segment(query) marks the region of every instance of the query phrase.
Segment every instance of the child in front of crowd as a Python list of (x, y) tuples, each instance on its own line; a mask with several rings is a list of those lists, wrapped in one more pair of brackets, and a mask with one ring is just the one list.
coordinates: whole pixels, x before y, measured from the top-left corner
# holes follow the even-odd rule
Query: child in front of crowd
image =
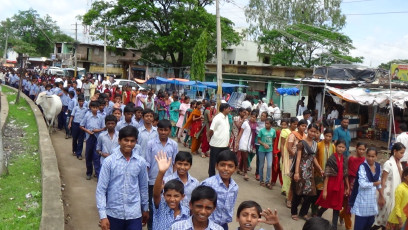
[[(264, 128), (259, 131), (258, 138), (258, 143), (260, 144), (258, 156), (259, 156), (259, 166), (260, 184), (261, 186), (265, 186), (270, 189), (272, 189), (272, 187), (270, 183), (270, 179), (272, 163), (272, 153), (274, 140), (276, 137), (276, 133), (275, 129), (272, 128), (272, 122), (273, 122), (272, 118), (267, 118), (265, 122), (265, 128)], [(265, 158), (267, 167), (266, 178), (264, 182), (264, 168)]]
[(105, 126), (107, 130), (100, 133), (100, 134), (97, 139), (97, 145), (96, 150), (97, 152), (100, 156), (100, 162), (102, 166), (104, 159), (112, 154), (114, 148), (115, 148), (119, 145), (118, 140), (118, 138), (119, 132), (115, 130), (116, 124), (117, 124), (117, 120), (115, 116), (113, 115), (109, 115), (105, 117)]
[(86, 172), (86, 179), (90, 181), (94, 168), (95, 170), (95, 177), (99, 177), (100, 165), (100, 158), (96, 151), (97, 139), (100, 132), (104, 130), (104, 126), (102, 117), (98, 114), (99, 106), (98, 102), (92, 101), (90, 105), (91, 112), (88, 112), (83, 119), (80, 124), (80, 128), (86, 133), (86, 149), (85, 154), (87, 171)]
[[(365, 155), (367, 148), (366, 144), (361, 142), (358, 142), (356, 146), (356, 156), (351, 156), (349, 157), (347, 167), (348, 165), (348, 177), (350, 189), (354, 188), (354, 183), (360, 166), (365, 160)], [(348, 200), (344, 202), (344, 206), (342, 211), (340, 213), (340, 223), (345, 223), (346, 230), (347, 229), (351, 229), (352, 227), (351, 212), (350, 213), (351, 209), (348, 204)], [(349, 197), (345, 197), (346, 200)]]
[(256, 111), (253, 111), (249, 117), (249, 119), (245, 120), (242, 125), (237, 138), (238, 148), (239, 152), (240, 150), (241, 156), (239, 162), (239, 168), (240, 172), (239, 173), (244, 176), (244, 180), (248, 181), (249, 178), (247, 174), (248, 170), (248, 153), (253, 151), (255, 148), (256, 127), (257, 125), (256, 119), (258, 115)]
[[(210, 219), (221, 226), (226, 230), (228, 229), (228, 223), (232, 222), (234, 208), (237, 197), (239, 187), (232, 178), (232, 176), (236, 170), (238, 165), (237, 157), (235, 153), (229, 150), (225, 150), (220, 152), (216, 160), (216, 169), (218, 170), (218, 174), (206, 179), (200, 184), (213, 187), (218, 195), (218, 205), (215, 210), (210, 217)], [(190, 204), (193, 200), (192, 197)]]
[(47, 90), (45, 91), (47, 96), (52, 96), (53, 95), (52, 86), (51, 84), (47, 84), (45, 88)]
[(212, 187), (200, 185), (193, 190), (190, 203), (189, 204), (191, 216), (186, 220), (176, 222), (171, 226), (170, 230), (193, 230), (197, 229), (219, 230), (223, 230), (223, 228), (214, 222), (210, 217), (217, 208), (217, 193)]
[(318, 211), (318, 216), (321, 217), (326, 210), (330, 208), (333, 209), (332, 225), (332, 229), (337, 230), (337, 225), (339, 213), (342, 208), (344, 196), (349, 194), (349, 185), (347, 175), (347, 167), (346, 158), (343, 154), (346, 150), (346, 142), (342, 139), (336, 141), (336, 152), (331, 155), (328, 160), (324, 172), (325, 178), (323, 191), (317, 201), (316, 204), (322, 207)]
[[(402, 181), (395, 191), (395, 205), (388, 219), (387, 225), (386, 228), (390, 230), (399, 230), (403, 228), (405, 223), (407, 219), (407, 217), (403, 211), (405, 207), (408, 203), (408, 168), (404, 168), (403, 173), (402, 171), (401, 181)], [(407, 229), (407, 226), (405, 226), (405, 229)]]
[[(182, 182), (176, 179), (168, 180), (164, 185), (164, 190), (162, 186), (165, 174), (172, 164), (172, 159), (167, 157), (166, 153), (162, 151), (154, 156), (157, 163), (158, 168), (158, 172), (153, 189), (153, 230), (169, 229), (172, 224), (177, 221), (184, 220), (189, 218), (189, 211), (188, 207), (181, 204), (181, 202), (185, 197), (184, 192), (185, 188)], [(163, 196), (161, 195), (163, 190)]]
[(154, 114), (153, 110), (149, 109), (144, 109), (142, 113), (143, 119), (143, 125), (142, 125), (138, 128), (139, 134), (138, 143), (141, 147), (141, 153), (143, 158), (146, 159), (146, 148), (149, 141), (153, 139), (156, 139), (158, 135), (157, 128), (158, 127), (153, 127), (152, 124), (154, 118)]
[[(142, 224), (146, 222), (149, 217), (148, 210), (148, 189), (146, 165), (146, 161), (137, 154), (133, 150), (137, 142), (138, 132), (136, 128), (129, 126), (120, 130), (118, 141), (120, 147), (114, 149), (110, 157), (106, 158), (101, 171), (101, 176), (96, 189), (96, 201), (101, 223), (101, 229), (142, 229)], [(118, 195), (125, 197), (127, 199), (118, 199)], [(127, 183), (126, 187), (123, 183)]]
[[(279, 220), (276, 209), (273, 211), (269, 209), (263, 211), (261, 207), (257, 202), (253, 201), (244, 201), (238, 206), (236, 217), (239, 224), (239, 230), (255, 230), (256, 226), (260, 223), (264, 223), (269, 225), (273, 225), (275, 230), (283, 230), (283, 228), (279, 222)], [(263, 216), (266, 219), (262, 219)]]
[(174, 179), (178, 180), (182, 182), (184, 186), (184, 193), (185, 197), (180, 203), (186, 207), (188, 207), (191, 198), (191, 194), (194, 189), (198, 186), (199, 186), (199, 181), (195, 178), (190, 175), (189, 170), (191, 169), (192, 165), (192, 157), (191, 153), (184, 151), (179, 151), (176, 156), (174, 165), (176, 170), (174, 173), (164, 178), (164, 183)]
[(134, 113), (134, 109), (132, 106), (126, 105), (123, 112), (124, 114), (124, 119), (123, 119), (119, 121), (118, 122), (116, 127), (116, 131), (118, 131), (122, 128), (130, 125), (136, 128), (138, 127), (137, 123), (132, 120), (132, 117)]
[[(171, 124), (169, 120), (159, 120), (157, 131), (158, 129), (158, 137), (149, 141), (146, 148), (146, 160), (148, 169), (149, 185), (149, 204), (150, 216), (153, 216), (153, 207), (151, 201), (152, 201), (153, 189), (154, 184), (159, 171), (157, 163), (155, 159), (156, 154), (162, 151), (166, 153), (168, 158), (172, 158), (172, 163), (167, 172), (165, 176), (173, 174), (173, 170), (174, 160), (178, 152), (178, 147), (177, 142), (169, 138), (171, 130)], [(152, 224), (152, 217), (148, 223), (148, 228), (151, 228)]]
[[(358, 167), (357, 172), (355, 178), (354, 185), (349, 201), (351, 209), (351, 213), (355, 215), (355, 219), (354, 230), (366, 230), (370, 229), (374, 222), (375, 217), (378, 213), (377, 196), (377, 190), (380, 190), (381, 184), (381, 168), (380, 163), (376, 162), (377, 158), (377, 150), (374, 148), (368, 148), (366, 155), (365, 161)], [(356, 152), (359, 152), (358, 148)]]
[(88, 110), (84, 105), (84, 97), (80, 95), (78, 98), (78, 106), (74, 107), (71, 113), (70, 119), (68, 124), (68, 128), (71, 129), (72, 139), (72, 152), (74, 156), (77, 156), (77, 159), (82, 160), (83, 142), (84, 142), (85, 132), (80, 128), (80, 124), (83, 119), (88, 111)]

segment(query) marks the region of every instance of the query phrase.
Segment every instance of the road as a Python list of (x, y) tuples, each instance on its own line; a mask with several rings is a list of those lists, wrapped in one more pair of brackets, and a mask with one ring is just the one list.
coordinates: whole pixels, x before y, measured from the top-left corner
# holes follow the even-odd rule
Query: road
[[(52, 135), (52, 140), (57, 156), (60, 172), (62, 184), (62, 191), (64, 204), (65, 224), (65, 230), (87, 230), (98, 229), (98, 223), (99, 219), (96, 207), (95, 192), (97, 182), (95, 177), (89, 181), (85, 179), (86, 175), (85, 159), (80, 161), (74, 156), (72, 156), (71, 148), (72, 139), (65, 139), (65, 135), (62, 131), (58, 131)], [(285, 205), (284, 198), (280, 193), (280, 186), (276, 185), (272, 190), (259, 186), (259, 182), (255, 180), (253, 172), (248, 175), (252, 178), (248, 181), (243, 180), (242, 176), (234, 174), (233, 178), (239, 186), (238, 200), (235, 206), (235, 210), (242, 201), (249, 200), (255, 200), (264, 208), (277, 209), (279, 217), (284, 229), (289, 230), (298, 230), (303, 228), (304, 220), (293, 221), (290, 217), (290, 211)], [(202, 158), (199, 156), (194, 156), (193, 161), (193, 165), (190, 171), (191, 175), (201, 181), (207, 178), (208, 158)], [(229, 225), (230, 229), (236, 229), (238, 225), (234, 218), (232, 223)], [(331, 211), (327, 211), (324, 216), (326, 219), (331, 220)], [(272, 228), (264, 224), (258, 226), (267, 230)], [(179, 150), (189, 150), (179, 144)], [(255, 158), (252, 167), (254, 168)], [(345, 229), (339, 226), (338, 229)]]

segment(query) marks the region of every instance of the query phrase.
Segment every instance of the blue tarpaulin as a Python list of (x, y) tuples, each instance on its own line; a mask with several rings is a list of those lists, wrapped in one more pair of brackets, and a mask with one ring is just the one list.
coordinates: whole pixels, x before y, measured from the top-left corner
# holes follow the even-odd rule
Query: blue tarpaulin
[(159, 77), (158, 76), (153, 78), (148, 79), (145, 83), (148, 84), (172, 84), (172, 81), (165, 78)]

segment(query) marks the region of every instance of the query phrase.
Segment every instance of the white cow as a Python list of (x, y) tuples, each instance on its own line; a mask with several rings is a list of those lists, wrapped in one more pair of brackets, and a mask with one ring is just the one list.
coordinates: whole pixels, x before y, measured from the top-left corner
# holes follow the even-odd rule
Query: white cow
[(57, 118), (58, 114), (61, 112), (62, 108), (62, 103), (60, 97), (56, 95), (46, 96), (46, 92), (42, 92), (38, 94), (36, 101), (35, 101), (37, 105), (41, 106), (47, 124), (49, 129), (49, 132), (51, 132), (51, 128), (54, 127), (54, 123)]

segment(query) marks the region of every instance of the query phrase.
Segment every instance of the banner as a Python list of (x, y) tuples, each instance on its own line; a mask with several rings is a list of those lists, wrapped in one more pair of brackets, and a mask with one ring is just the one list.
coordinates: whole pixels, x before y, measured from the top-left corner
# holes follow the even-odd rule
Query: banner
[(391, 64), (391, 78), (393, 82), (404, 81), (408, 81), (408, 64)]

